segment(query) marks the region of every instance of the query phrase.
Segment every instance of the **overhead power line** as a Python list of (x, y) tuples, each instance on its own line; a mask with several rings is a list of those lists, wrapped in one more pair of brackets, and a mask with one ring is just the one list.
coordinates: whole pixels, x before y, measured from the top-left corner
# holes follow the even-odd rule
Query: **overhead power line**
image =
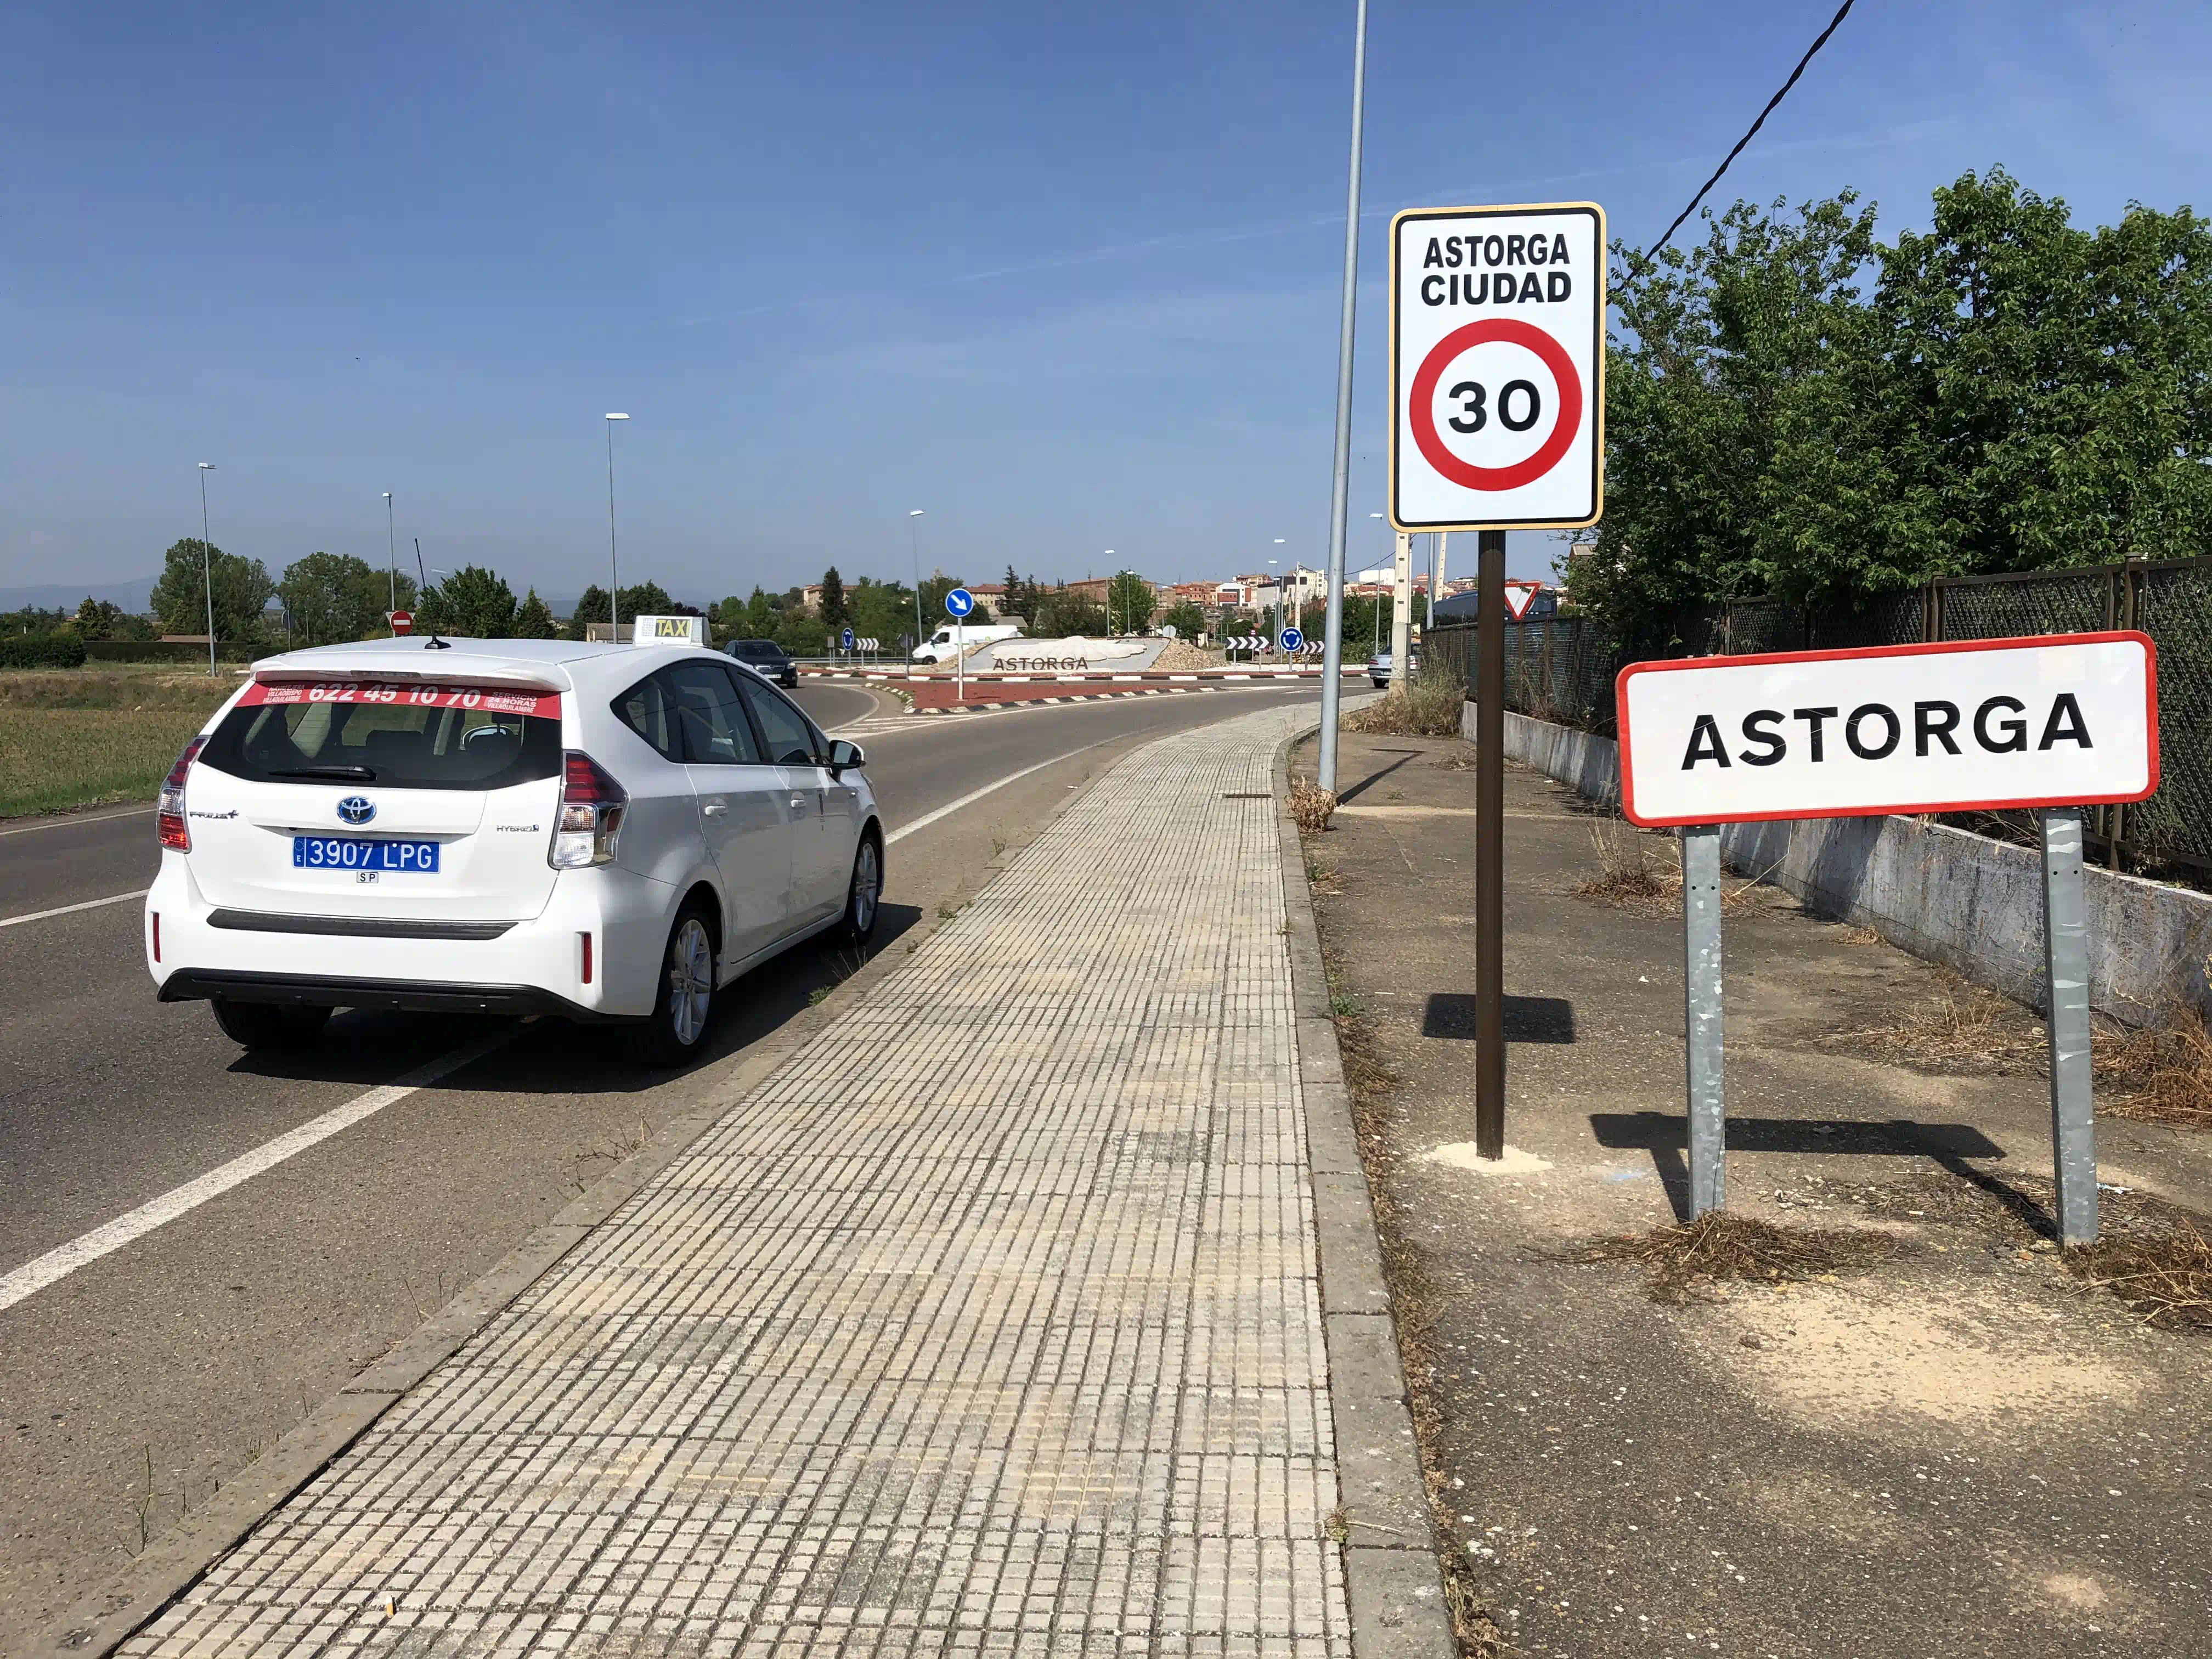
[(1845, 0), (1830, 22), (1816, 39), (1743, 136), (1665, 232), (1642, 258), (1646, 264), (1665, 246), (1675, 231), (1694, 212), (1733, 161), (1759, 132), (1765, 121), (1798, 81), (1814, 56), (1820, 51), (1853, 7), (1854, 0)]

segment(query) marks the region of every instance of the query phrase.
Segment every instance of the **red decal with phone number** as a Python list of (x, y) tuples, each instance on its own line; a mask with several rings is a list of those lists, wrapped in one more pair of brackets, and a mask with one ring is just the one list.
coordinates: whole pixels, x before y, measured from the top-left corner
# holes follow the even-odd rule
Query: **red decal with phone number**
[(560, 718), (561, 696), (482, 687), (436, 685), (416, 683), (349, 682), (318, 684), (256, 682), (249, 687), (240, 701), (241, 707), (322, 703), (359, 704), (401, 708), (481, 709), (490, 713)]

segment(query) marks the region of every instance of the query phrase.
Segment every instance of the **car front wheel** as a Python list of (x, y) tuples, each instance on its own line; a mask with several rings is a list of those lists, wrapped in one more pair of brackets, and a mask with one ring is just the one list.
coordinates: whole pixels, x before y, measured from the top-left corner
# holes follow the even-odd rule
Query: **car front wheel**
[(848, 889), (848, 902), (842, 924), (842, 936), (845, 943), (863, 946), (873, 934), (879, 912), (884, 864), (880, 845), (873, 834), (864, 834), (857, 849)]
[(665, 954), (655, 1007), (647, 1023), (636, 1033), (639, 1057), (647, 1065), (668, 1067), (683, 1064), (700, 1051), (708, 1025), (714, 992), (715, 962), (713, 939), (702, 912), (695, 907), (680, 914), (671, 933)]

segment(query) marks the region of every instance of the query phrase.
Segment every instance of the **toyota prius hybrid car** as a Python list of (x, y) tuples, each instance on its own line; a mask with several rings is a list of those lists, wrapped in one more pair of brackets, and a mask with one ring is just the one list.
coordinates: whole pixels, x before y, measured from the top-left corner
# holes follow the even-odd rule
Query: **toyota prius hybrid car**
[(529, 1014), (634, 1024), (647, 1059), (675, 1065), (698, 1049), (717, 988), (783, 949), (831, 929), (860, 944), (877, 925), (885, 839), (858, 746), (827, 738), (798, 706), (747, 665), (696, 646), (406, 637), (293, 652), (264, 660), (175, 762), (157, 801), (161, 867), (145, 902), (144, 951), (161, 1000), (208, 1000), (224, 1033), (251, 1048), (307, 1042), (337, 1007)]

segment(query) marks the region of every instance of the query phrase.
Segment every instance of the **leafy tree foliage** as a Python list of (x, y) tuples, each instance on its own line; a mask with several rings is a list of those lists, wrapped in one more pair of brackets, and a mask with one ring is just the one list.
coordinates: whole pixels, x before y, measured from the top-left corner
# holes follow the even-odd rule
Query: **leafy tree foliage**
[(1034, 578), (1025, 583), (1010, 563), (1006, 571), (1003, 583), (1005, 592), (998, 608), (1001, 616), (1027, 622), (1033, 607)]
[(1206, 631), (1206, 612), (1193, 601), (1185, 599), (1170, 608), (1162, 619), (1163, 624), (1176, 629), (1178, 637), (1193, 640)]
[(1127, 633), (1140, 633), (1148, 628), (1158, 608), (1158, 594), (1150, 583), (1135, 573), (1125, 571), (1118, 573), (1109, 581), (1107, 613), (1115, 629)]
[(901, 582), (879, 582), (862, 576), (848, 594), (848, 616), (857, 636), (876, 638), (888, 647), (901, 638), (911, 636), (915, 624), (914, 591)]
[(849, 617), (843, 584), (836, 566), (830, 566), (823, 574), (820, 587), (819, 617), (826, 633), (835, 633), (844, 626)]
[(1038, 592), (1034, 599), (1032, 635), (1042, 638), (1081, 636), (1103, 638), (1107, 633), (1107, 618), (1103, 607), (1071, 593), (1063, 586)]
[(514, 637), (530, 639), (551, 639), (557, 636), (557, 626), (546, 604), (537, 593), (532, 586), (515, 613), (512, 632)]
[(416, 607), (416, 632), (453, 635), (465, 638), (502, 638), (514, 636), (519, 605), (507, 584), (489, 568), (468, 565), (453, 571), (442, 581), (424, 591)]
[(1704, 245), (1645, 263), (1622, 248), (1613, 294), (1626, 327), (1607, 353), (1607, 502), (1594, 568), (1577, 599), (1639, 632), (1664, 631), (1677, 607), (1773, 592), (1805, 605), (1850, 603), (1935, 577), (2179, 555), (2203, 546), (2212, 526), (2212, 224), (2190, 212), (2130, 208), (2118, 226), (2077, 229), (2063, 202), (2039, 198), (1997, 168), (1936, 191), (1930, 230), (1878, 242), (1874, 213), (1849, 193), (1790, 212), (1739, 204), (1711, 219)]
[(261, 562), (231, 555), (190, 537), (173, 544), (165, 554), (163, 571), (149, 594), (150, 607), (167, 634), (205, 635), (208, 626), (208, 598), (211, 575), (215, 631), (220, 641), (259, 635), (264, 609), (276, 588)]
[[(670, 595), (656, 583), (649, 581), (620, 589), (620, 616), (626, 620), (639, 615), (675, 614)], [(610, 621), (608, 592), (594, 583), (585, 589), (569, 621), (568, 638), (585, 640), (588, 626), (593, 623), (604, 624)]]
[(820, 617), (794, 606), (786, 610), (773, 637), (792, 656), (820, 656), (827, 651), (828, 631)]
[(356, 640), (386, 632), (386, 615), (396, 585), (401, 608), (411, 608), (416, 596), (413, 579), (395, 581), (388, 571), (377, 569), (357, 557), (317, 551), (288, 566), (276, 590), (284, 603), (295, 645), (313, 645)]

